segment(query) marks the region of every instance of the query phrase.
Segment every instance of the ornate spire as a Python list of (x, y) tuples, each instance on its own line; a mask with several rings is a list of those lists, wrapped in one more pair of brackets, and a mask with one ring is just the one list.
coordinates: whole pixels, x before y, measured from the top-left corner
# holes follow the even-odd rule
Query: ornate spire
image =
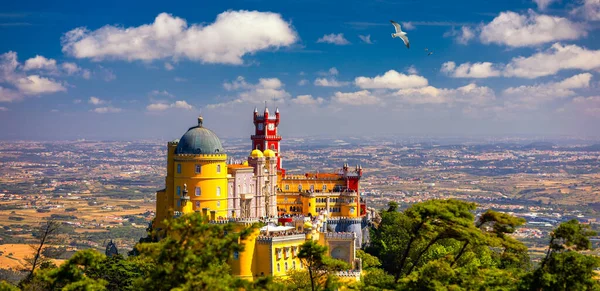
[(203, 126), (203, 117), (200, 115), (198, 118), (198, 126), (201, 127)]

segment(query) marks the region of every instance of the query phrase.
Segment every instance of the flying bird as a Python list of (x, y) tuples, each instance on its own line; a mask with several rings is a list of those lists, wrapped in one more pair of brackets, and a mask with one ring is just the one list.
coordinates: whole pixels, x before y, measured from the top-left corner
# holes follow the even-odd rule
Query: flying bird
[(425, 50), (426, 53), (427, 51), (427, 56), (429, 56), (433, 54), (433, 51), (429, 51), (429, 49), (427, 48), (423, 49)]
[(390, 20), (390, 21), (395, 28), (396, 33), (393, 33), (391, 34), (393, 38), (394, 38), (398, 37), (402, 39), (407, 48), (410, 48), (410, 45), (408, 37), (405, 35), (408, 33), (403, 32), (401, 29), (400, 24), (392, 20)]

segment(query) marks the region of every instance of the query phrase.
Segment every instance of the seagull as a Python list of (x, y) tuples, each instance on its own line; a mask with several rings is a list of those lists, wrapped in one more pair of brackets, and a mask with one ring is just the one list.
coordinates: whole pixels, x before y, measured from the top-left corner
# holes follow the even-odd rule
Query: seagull
[(407, 35), (406, 37), (406, 33), (401, 30), (400, 24), (392, 20), (390, 20), (390, 21), (395, 28), (396, 32), (391, 34), (393, 38), (394, 38), (398, 37), (402, 39), (405, 44), (407, 48), (410, 48), (410, 44)]
[(428, 55), (429, 56), (433, 54), (435, 52), (432, 51), (428, 52), (427, 56)]

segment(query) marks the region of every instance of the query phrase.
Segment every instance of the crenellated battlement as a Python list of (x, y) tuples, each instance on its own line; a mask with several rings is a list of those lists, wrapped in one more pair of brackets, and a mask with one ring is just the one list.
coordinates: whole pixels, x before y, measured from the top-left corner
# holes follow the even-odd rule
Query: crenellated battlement
[(356, 234), (352, 232), (326, 232), (325, 235), (326, 239), (345, 240), (352, 240), (352, 241), (356, 238)]

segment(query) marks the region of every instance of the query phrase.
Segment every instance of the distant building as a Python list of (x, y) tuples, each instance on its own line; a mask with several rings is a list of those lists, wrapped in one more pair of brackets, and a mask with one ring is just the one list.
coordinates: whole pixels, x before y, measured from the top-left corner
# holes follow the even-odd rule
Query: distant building
[[(331, 256), (347, 261), (356, 269), (361, 269), (355, 255), (355, 247), (360, 247), (364, 239), (363, 234), (368, 221), (366, 203), (361, 199), (359, 183), (363, 173), (361, 165), (351, 168), (346, 164), (336, 173), (307, 173), (303, 175), (288, 175), (283, 167), (278, 129), (280, 114), (278, 108), (273, 117), (266, 107), (262, 116), (254, 109), (253, 120), (256, 129), (251, 137), (252, 149), (246, 161), (238, 164), (227, 164), (227, 156), (217, 135), (203, 126), (203, 118), (199, 117), (197, 126), (192, 127), (178, 140), (168, 142), (166, 188), (157, 192), (156, 217), (153, 228), (157, 230), (164, 229), (166, 219), (197, 211), (216, 223), (234, 222), (244, 226), (256, 221), (269, 222), (269, 226), (262, 229), (245, 242), (245, 252), (235, 254), (231, 264), (234, 274), (247, 279), (266, 275), (285, 276), (288, 270), (304, 268), (297, 257), (298, 247), (307, 240), (312, 239), (329, 247)], [(346, 272), (344, 276), (359, 276), (360, 272)]]

